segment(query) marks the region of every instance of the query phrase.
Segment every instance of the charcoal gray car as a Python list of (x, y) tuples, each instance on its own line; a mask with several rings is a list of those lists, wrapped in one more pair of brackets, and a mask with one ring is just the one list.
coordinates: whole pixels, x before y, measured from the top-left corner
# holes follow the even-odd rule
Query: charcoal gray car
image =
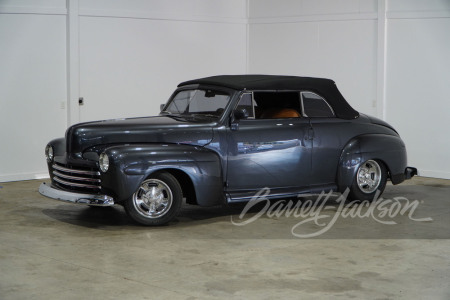
[(45, 150), (51, 182), (42, 184), (39, 189), (41, 194), (51, 198), (74, 203), (95, 206), (123, 205), (131, 218), (144, 225), (161, 225), (173, 220), (179, 211), (184, 197), (187, 203), (206, 206), (248, 201), (262, 188), (270, 188), (269, 198), (295, 197), (300, 194), (327, 191), (344, 192), (348, 187), (350, 199), (372, 200), (384, 190), (387, 180), (396, 185), (417, 174), (417, 170), (408, 166), (405, 146), (396, 130), (384, 121), (355, 111), (344, 98), (332, 80), (306, 77), (263, 75), (222, 75), (193, 80), (181, 83), (161, 110), (159, 116), (82, 123), (69, 127), (64, 137), (49, 142)]

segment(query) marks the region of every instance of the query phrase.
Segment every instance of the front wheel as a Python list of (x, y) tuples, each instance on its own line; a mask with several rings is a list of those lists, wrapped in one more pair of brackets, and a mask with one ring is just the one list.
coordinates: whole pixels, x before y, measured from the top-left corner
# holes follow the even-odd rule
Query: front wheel
[(387, 172), (386, 168), (383, 163), (372, 160), (367, 160), (359, 166), (351, 187), (349, 195), (351, 199), (356, 200), (374, 200), (377, 194), (377, 190), (379, 192), (378, 196), (381, 195), (385, 188), (387, 180)]
[(125, 201), (124, 206), (127, 213), (133, 220), (143, 225), (155, 226), (167, 223), (174, 219), (180, 210), (182, 202), (182, 190), (178, 182), (175, 177), (168, 173), (159, 173), (142, 182), (138, 189), (130, 198)]

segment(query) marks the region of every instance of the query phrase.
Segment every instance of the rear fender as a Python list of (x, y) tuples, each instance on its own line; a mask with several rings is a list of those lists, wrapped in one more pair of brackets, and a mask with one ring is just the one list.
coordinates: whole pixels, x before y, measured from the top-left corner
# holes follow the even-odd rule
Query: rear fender
[(389, 177), (394, 184), (400, 183), (405, 180), (404, 175), (407, 162), (406, 149), (404, 143), (398, 136), (381, 134), (365, 134), (354, 138), (348, 142), (342, 151), (338, 167), (337, 180), (339, 191), (343, 192), (346, 188), (351, 186), (359, 166), (364, 162), (371, 159), (384, 163), (389, 173)]

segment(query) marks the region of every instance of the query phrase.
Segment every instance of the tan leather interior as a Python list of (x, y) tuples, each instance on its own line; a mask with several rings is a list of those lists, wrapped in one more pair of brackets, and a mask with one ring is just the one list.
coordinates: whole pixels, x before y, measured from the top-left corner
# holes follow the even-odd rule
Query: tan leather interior
[(268, 110), (267, 110), (262, 113), (260, 118), (272, 119), (275, 118), (296, 118), (301, 117), (300, 113), (297, 110), (289, 108), (272, 108)]

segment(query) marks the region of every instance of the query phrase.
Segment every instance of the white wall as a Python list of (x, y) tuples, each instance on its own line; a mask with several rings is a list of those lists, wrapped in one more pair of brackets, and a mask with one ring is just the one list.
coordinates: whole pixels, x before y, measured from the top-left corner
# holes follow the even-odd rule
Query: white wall
[(448, 152), (450, 145), (450, 88), (450, 1), (446, 0), (339, 0), (249, 0), (249, 73), (271, 73), (322, 76), (334, 79), (345, 97), (357, 110), (385, 119), (397, 129), (407, 145), (410, 165), (418, 167), (420, 175), (450, 179), (450, 164)]
[(450, 157), (449, 153), (450, 143), (450, 1), (398, 1), (388, 1), (387, 14), (386, 97), (386, 119), (398, 129), (407, 146), (410, 162), (420, 170), (420, 175), (450, 179)]
[(130, 7), (129, 2), (124, 2), (118, 7), (116, 3), (107, 9), (109, 1), (80, 1), (79, 35), (80, 87), (79, 94), (85, 99), (85, 104), (80, 107), (80, 120), (85, 121), (111, 118), (153, 115), (158, 114), (160, 103), (165, 103), (178, 83), (190, 79), (216, 74), (245, 73), (246, 59), (246, 26), (245, 22), (246, 10), (245, 1), (178, 1), (174, 4), (166, 1), (138, 2)]
[[(109, 118), (153, 115), (159, 112), (159, 104), (165, 102), (179, 82), (201, 76), (226, 73), (246, 73), (246, 26), (247, 6), (245, 0), (171, 0), (131, 1), (83, 0), (55, 0), (0, 0), (0, 7), (0, 162), (0, 182), (48, 177), (43, 151), (46, 144), (51, 139), (63, 136), (68, 125), (82, 121)], [(85, 106), (78, 106), (79, 96), (85, 97)]]
[(44, 153), (44, 147), (50, 139), (63, 135), (67, 123), (65, 106), (67, 101), (66, 92), (66, 30), (65, 1), (40, 1), (40, 7), (35, 8), (35, 1), (0, 1), (0, 177), (0, 181), (29, 179), (46, 176)]
[(249, 73), (265, 73), (286, 74), (332, 78), (337, 84), (343, 94), (356, 109), (374, 115), (377, 111), (376, 103), (377, 95), (377, 22), (376, 17), (377, 7), (375, 1), (328, 1), (250, 0), (249, 39)]

